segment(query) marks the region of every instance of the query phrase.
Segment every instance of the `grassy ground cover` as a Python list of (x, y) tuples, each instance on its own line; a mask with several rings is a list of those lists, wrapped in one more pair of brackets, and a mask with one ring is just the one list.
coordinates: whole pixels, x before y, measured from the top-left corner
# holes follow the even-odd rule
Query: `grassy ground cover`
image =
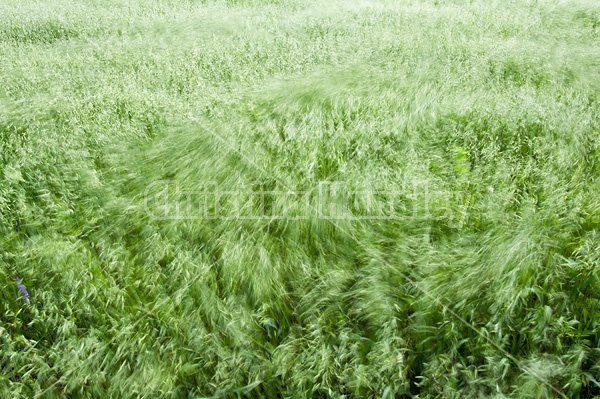
[(235, 398), (240, 397), (331, 398), (591, 398), (600, 396), (600, 4), (591, 0), (536, 1), (386, 0), (146, 0), (3, 0), (0, 13), (0, 396), (10, 398)]

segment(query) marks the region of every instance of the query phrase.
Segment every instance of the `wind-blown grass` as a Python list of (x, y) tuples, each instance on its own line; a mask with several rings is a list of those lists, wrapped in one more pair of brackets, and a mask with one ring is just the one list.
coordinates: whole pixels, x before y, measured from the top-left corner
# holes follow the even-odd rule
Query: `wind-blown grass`
[[(8, 1), (0, 5), (0, 332), (1, 397), (195, 398), (206, 397), (325, 397), (444, 398), (449, 397), (592, 398), (600, 395), (599, 341), (600, 105), (600, 8), (592, 1), (539, 2), (435, 1), (208, 1), (158, 0), (141, 2)], [(27, 307), (18, 278), (29, 295)]]

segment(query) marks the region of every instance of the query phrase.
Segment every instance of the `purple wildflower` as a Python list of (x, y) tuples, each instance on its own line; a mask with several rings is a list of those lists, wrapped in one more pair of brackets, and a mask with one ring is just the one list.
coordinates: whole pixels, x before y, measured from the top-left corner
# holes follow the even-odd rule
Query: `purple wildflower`
[(30, 306), (30, 301), (28, 292), (26, 288), (21, 282), (19, 277), (18, 277), (15, 279), (17, 287), (20, 291), (22, 294), (24, 299), (28, 306), (29, 304)]

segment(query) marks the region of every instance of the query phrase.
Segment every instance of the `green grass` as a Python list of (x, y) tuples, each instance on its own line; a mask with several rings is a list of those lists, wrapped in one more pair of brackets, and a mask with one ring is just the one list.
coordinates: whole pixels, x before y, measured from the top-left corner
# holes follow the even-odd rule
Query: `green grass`
[[(10, 398), (272, 398), (592, 398), (600, 396), (600, 7), (594, 0), (485, 1), (481, 0), (329, 0), (145, 0), (4, 0), (0, 6), (0, 338), (0, 396)], [(19, 277), (29, 291), (31, 306), (27, 306), (14, 280)], [(225, 193), (217, 201), (213, 190)]]

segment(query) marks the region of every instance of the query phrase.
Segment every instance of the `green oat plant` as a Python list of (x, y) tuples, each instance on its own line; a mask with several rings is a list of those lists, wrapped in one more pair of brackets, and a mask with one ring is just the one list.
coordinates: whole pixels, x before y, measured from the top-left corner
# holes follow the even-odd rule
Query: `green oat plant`
[(109, 0), (4, 0), (0, 12), (0, 397), (15, 398), (590, 398), (600, 397), (599, 301), (600, 297), (600, 5), (591, 0), (486, 1), (480, 0), (332, 0), (326, 3), (309, 0)]

